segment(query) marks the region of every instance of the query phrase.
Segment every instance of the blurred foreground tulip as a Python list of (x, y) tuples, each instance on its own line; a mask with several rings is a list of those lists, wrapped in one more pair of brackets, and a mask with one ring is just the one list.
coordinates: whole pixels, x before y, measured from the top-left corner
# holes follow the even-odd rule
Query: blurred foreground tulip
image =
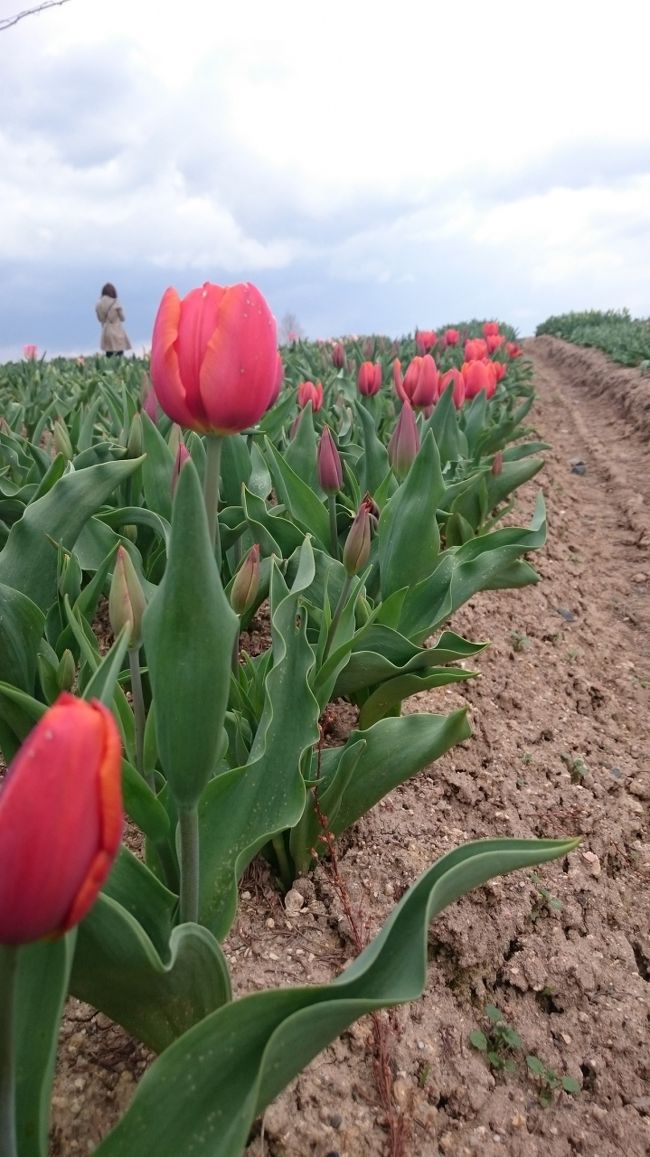
[(279, 388), (276, 322), (259, 289), (248, 282), (226, 287), (205, 283), (181, 300), (175, 289), (169, 288), (163, 296), (155, 322), (152, 343), (151, 376), (160, 406), (173, 420), (200, 433), (226, 435), (238, 432), (257, 422), (276, 398)]
[(86, 915), (108, 875), (120, 844), (122, 826), (121, 771), (121, 745), (118, 730), (110, 711), (98, 701), (88, 703), (64, 692), (34, 727), (11, 764), (0, 792), (0, 945), (17, 945), (66, 932)]
[(429, 408), (437, 401), (439, 394), (439, 387), (438, 372), (433, 357), (429, 354), (414, 357), (406, 370), (401, 388), (403, 397), (407, 399), (414, 408)]
[(364, 396), (372, 396), (378, 393), (381, 387), (382, 381), (382, 367), (380, 362), (364, 361), (359, 368), (357, 379), (357, 384), (359, 392)]
[(437, 334), (433, 331), (416, 331), (415, 341), (417, 352), (422, 355), (430, 352), (436, 344), (437, 340)]
[(315, 414), (322, 408), (324, 395), (323, 387), (321, 383), (314, 383), (310, 381), (305, 381), (299, 384), (297, 391), (297, 397), (298, 405), (303, 409), (310, 401), (312, 406), (312, 410)]

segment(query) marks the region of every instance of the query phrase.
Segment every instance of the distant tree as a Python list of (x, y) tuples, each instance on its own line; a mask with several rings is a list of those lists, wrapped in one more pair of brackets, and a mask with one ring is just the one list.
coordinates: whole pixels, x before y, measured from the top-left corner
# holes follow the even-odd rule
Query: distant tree
[(3, 31), (17, 24), (26, 17), (40, 13), (52, 7), (59, 7), (69, 2), (69, 0), (43, 0), (42, 3), (32, 8), (23, 10), (9, 17), (0, 18), (0, 31)]
[(298, 340), (303, 336), (303, 330), (295, 314), (291, 312), (287, 312), (283, 317), (280, 323), (279, 330), (280, 344), (289, 344)]

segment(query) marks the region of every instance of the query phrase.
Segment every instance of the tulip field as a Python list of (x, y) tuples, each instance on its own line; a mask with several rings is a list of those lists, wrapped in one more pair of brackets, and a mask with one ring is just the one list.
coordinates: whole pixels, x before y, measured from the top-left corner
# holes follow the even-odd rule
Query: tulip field
[[(536, 380), (552, 395), (552, 345), (530, 359), (509, 325), (482, 319), (392, 339), (375, 335), (278, 346), (275, 319), (254, 285), (203, 285), (182, 299), (170, 288), (159, 305), (148, 359), (42, 359), (31, 345), (21, 362), (0, 367), (0, 749), (7, 771), (0, 789), (0, 1156), (27, 1157), (82, 1151), (105, 1157), (235, 1157), (240, 1154), (478, 1153), (459, 1136), (461, 1120), (500, 1101), (504, 1129), (528, 1129), (538, 1149), (513, 1141), (508, 1153), (596, 1151), (544, 1147), (545, 1122), (589, 1111), (601, 1069), (592, 1054), (555, 1056), (563, 1041), (540, 1033), (541, 1014), (569, 1015), (571, 998), (533, 964), (545, 956), (526, 936), (554, 943), (559, 977), (564, 953), (579, 950), (580, 903), (610, 860), (589, 842), (608, 825), (585, 820), (584, 801), (597, 774), (572, 744), (590, 740), (618, 772), (594, 798), (629, 786), (625, 706), (619, 704), (617, 755), (582, 724), (599, 697), (564, 638), (589, 605), (582, 568), (572, 571), (580, 597), (548, 570), (570, 541), (572, 565), (591, 545), (548, 534), (544, 492), (558, 503), (559, 527), (592, 465), (574, 456), (556, 486), (552, 445), (569, 418), (537, 424)], [(77, 1008), (110, 1027), (139, 1066), (127, 1099), (115, 1094), (100, 1126), (65, 1126), (70, 1100), (94, 1096), (82, 1033), (70, 1037)], [(454, 1119), (437, 1046), (417, 1024), (428, 999), (442, 1009), (460, 992), (474, 1019), (440, 1037), (467, 1075), (466, 1100)], [(530, 977), (532, 1017), (526, 1048), (501, 1009)], [(638, 830), (621, 820), (610, 840), (631, 871), (644, 863)], [(578, 682), (576, 719), (547, 699), (560, 667)], [(346, 1042), (362, 1041), (341, 1099), (318, 1066), (345, 1068)], [(621, 968), (636, 960), (642, 989), (646, 942), (640, 933)], [(552, 861), (562, 900), (550, 895), (541, 866)], [(470, 921), (461, 951), (452, 947), (458, 920)], [(541, 754), (558, 744), (557, 781)], [(64, 1084), (73, 1039), (76, 1083)], [(485, 980), (495, 942), (504, 959)], [(546, 578), (560, 591), (543, 604)], [(488, 693), (491, 666), (505, 674)]]

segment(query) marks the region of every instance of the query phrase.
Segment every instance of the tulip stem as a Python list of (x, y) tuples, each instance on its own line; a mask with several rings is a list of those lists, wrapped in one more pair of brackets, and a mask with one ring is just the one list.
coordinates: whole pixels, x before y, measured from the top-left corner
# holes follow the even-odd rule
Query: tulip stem
[(179, 812), (180, 854), (180, 923), (198, 922), (199, 880), (199, 835), (198, 808), (196, 804), (191, 810)]
[(18, 1157), (16, 1125), (16, 1072), (14, 1036), (15, 1032), (15, 1008), (18, 950), (15, 946), (0, 946), (0, 1153), (5, 1157)]
[(217, 435), (209, 435), (206, 440), (206, 464), (204, 484), (204, 496), (210, 539), (214, 547), (217, 564), (220, 570), (222, 561), (220, 535), (218, 517), (219, 492), (221, 457), (223, 438)]
[(231, 667), (232, 673), (236, 680), (239, 680), (240, 668), (239, 654), (240, 646), (240, 628), (241, 622), (239, 620), (233, 645), (231, 659)]
[(294, 876), (287, 852), (284, 837), (282, 833), (277, 836), (272, 838), (272, 846), (274, 850), (278, 866), (280, 882), (285, 889), (290, 889)]
[(331, 555), (337, 560), (339, 560), (338, 535), (336, 515), (336, 496), (328, 493), (327, 498), (329, 516), (329, 520), (331, 547)]
[(130, 673), (131, 689), (135, 723), (136, 761), (136, 768), (146, 781), (153, 792), (154, 789), (154, 780), (153, 773), (146, 773), (144, 766), (144, 738), (146, 719), (140, 664), (140, 650), (130, 648), (128, 652)]
[(346, 574), (342, 589), (331, 621), (323, 653), (322, 664), (323, 666), (328, 657), (343, 610), (348, 599), (353, 579), (354, 576)]

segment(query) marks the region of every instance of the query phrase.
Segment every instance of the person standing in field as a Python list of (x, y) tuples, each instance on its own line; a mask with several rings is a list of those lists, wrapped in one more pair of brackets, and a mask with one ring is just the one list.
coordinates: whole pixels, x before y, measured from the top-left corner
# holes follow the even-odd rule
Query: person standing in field
[(117, 291), (112, 283), (107, 283), (102, 287), (100, 299), (95, 307), (97, 317), (102, 327), (101, 334), (100, 347), (107, 357), (116, 356), (122, 356), (125, 350), (132, 349), (131, 344), (123, 325), (124, 319), (124, 312), (117, 298)]

